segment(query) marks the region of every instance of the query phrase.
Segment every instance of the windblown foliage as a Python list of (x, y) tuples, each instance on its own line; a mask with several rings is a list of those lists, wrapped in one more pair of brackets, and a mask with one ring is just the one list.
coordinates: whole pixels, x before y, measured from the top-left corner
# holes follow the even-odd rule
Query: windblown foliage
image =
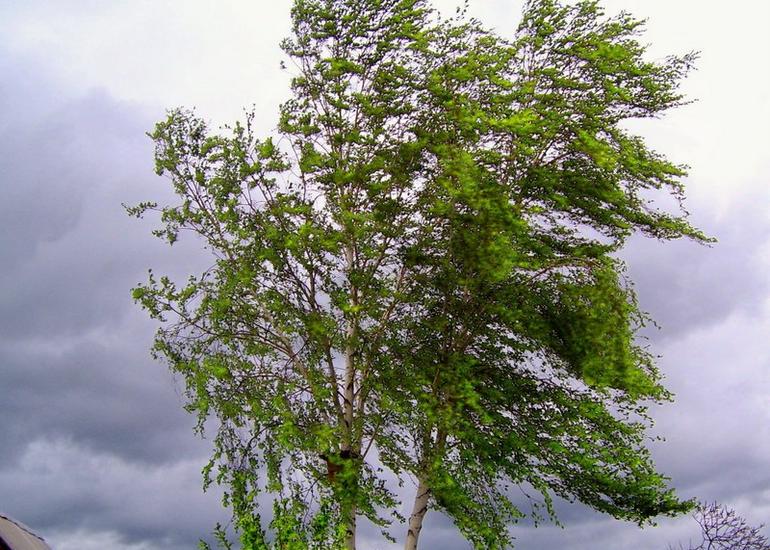
[[(693, 62), (693, 54), (650, 63), (637, 39), (643, 26), (628, 15), (608, 18), (593, 0), (564, 5), (554, 0), (531, 0), (515, 35), (508, 40), (464, 17), (441, 20), (423, 0), (294, 0), (293, 35), (282, 44), (294, 65), (293, 98), (282, 106), (277, 139), (256, 137), (251, 118), (217, 134), (191, 112), (176, 110), (154, 130), (157, 171), (170, 177), (181, 203), (160, 208), (163, 225), (156, 233), (173, 243), (183, 230), (199, 235), (216, 261), (182, 285), (163, 277), (136, 288), (133, 297), (163, 324), (153, 350), (186, 380), (190, 408), (203, 422), (213, 413), (219, 425), (207, 478), (224, 484), (244, 548), (355, 548), (356, 518), (365, 517), (386, 529), (398, 515), (399, 501), (385, 474), (419, 480), (405, 541), (415, 549), (426, 509), (443, 510), (478, 549), (504, 548), (510, 544), (509, 524), (527, 512), (513, 504), (511, 486), (529, 487), (542, 495), (547, 514), (554, 494), (641, 524), (656, 516), (687, 511), (655, 470), (643, 445), (646, 404), (669, 399), (649, 354), (637, 345), (634, 334), (644, 321), (615, 254), (636, 231), (661, 239), (708, 240), (679, 214), (654, 209), (650, 192), (669, 194), (681, 201), (683, 171), (623, 129), (624, 120), (657, 116), (683, 101), (676, 87)], [(263, 524), (258, 507), (262, 493), (273, 497), (272, 521)], [(137, 217), (158, 205), (146, 203), (128, 210)]]

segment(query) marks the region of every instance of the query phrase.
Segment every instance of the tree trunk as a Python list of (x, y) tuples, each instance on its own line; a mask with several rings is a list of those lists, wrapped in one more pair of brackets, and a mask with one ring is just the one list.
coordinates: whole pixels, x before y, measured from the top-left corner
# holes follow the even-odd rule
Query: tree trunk
[(405, 545), (405, 550), (416, 550), (424, 518), (428, 510), (428, 503), (431, 490), (427, 481), (428, 475), (426, 470), (435, 458), (443, 457), (447, 436), (447, 432), (440, 428), (436, 431), (435, 442), (432, 433), (434, 428), (428, 428), (423, 438), (421, 468), (422, 472), (419, 476), (417, 491), (415, 497), (412, 513), (409, 519), (409, 523)]
[(356, 509), (354, 505), (351, 509), (347, 511), (345, 545), (346, 550), (356, 550)]
[(409, 519), (409, 524), (405, 546), (405, 550), (416, 550), (420, 532), (422, 528), (423, 521), (428, 509), (428, 500), (430, 493), (430, 489), (424, 480), (420, 478), (416, 494), (412, 513)]
[[(348, 321), (346, 333), (344, 394), (344, 427), (341, 451), (347, 461), (343, 481), (343, 519), (346, 524), (345, 546), (346, 550), (355, 550), (356, 544), (356, 516), (357, 512), (358, 468), (355, 463), (357, 451), (361, 445), (353, 440), (354, 406), (356, 376), (355, 347), (355, 340), (357, 336), (357, 321), (355, 312)], [(348, 280), (354, 267), (354, 251), (352, 246), (347, 246), (346, 251), (346, 257)], [(351, 283), (350, 296), (350, 302), (353, 307), (358, 306), (358, 291), (356, 286)]]

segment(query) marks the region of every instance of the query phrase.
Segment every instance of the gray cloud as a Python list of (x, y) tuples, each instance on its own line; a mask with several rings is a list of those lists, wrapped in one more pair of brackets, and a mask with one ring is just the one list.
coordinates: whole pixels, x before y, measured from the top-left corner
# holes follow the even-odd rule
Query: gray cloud
[(5, 390), (0, 406), (0, 490), (2, 510), (21, 519), (66, 545), (75, 532), (84, 540), (109, 540), (113, 548), (191, 548), (227, 515), (220, 509), (218, 494), (202, 495), (200, 473), (210, 446), (191, 435), (194, 420), (182, 411), (180, 391), (165, 368), (148, 358), (153, 326), (130, 300), (130, 287), (146, 278), (148, 264), (175, 274), (207, 262), (192, 246), (172, 254), (149, 234), (149, 227), (125, 216), (121, 205), (159, 196), (168, 201), (167, 186), (151, 174), (152, 150), (144, 133), (161, 114), (116, 100), (99, 90), (82, 95), (60, 93), (52, 83), (17, 63), (0, 50), (0, 66), (8, 70), (0, 98), (0, 196), (0, 343), (0, 383)]
[(765, 248), (770, 240), (770, 218), (766, 214), (770, 196), (764, 187), (758, 186), (725, 207), (723, 212), (710, 211), (705, 206), (699, 209), (696, 224), (709, 235), (718, 238), (718, 243), (706, 246), (687, 240), (664, 242), (641, 238), (633, 239), (623, 254), (629, 265), (629, 274), (638, 293), (641, 307), (650, 313), (663, 330), (646, 332), (658, 341), (679, 337), (685, 332), (723, 320), (736, 311), (758, 312), (762, 302), (756, 297), (767, 295), (770, 283), (765, 271)]
[(767, 346), (767, 335), (770, 331), (770, 317), (765, 303), (761, 315), (749, 312), (739, 312), (720, 323), (694, 330), (684, 338), (662, 347), (662, 366), (668, 377), (668, 384), (677, 396), (676, 402), (658, 411), (656, 430), (668, 438), (668, 443), (655, 446), (656, 454), (680, 487), (691, 495), (706, 499), (733, 501), (741, 495), (753, 498), (770, 490), (770, 477), (767, 466), (770, 461), (770, 408), (767, 403), (770, 392), (770, 350)]
[(192, 421), (181, 409), (180, 398), (174, 395), (171, 377), (162, 367), (150, 361), (142, 345), (149, 335), (123, 329), (112, 334), (72, 344), (61, 350), (49, 349), (42, 343), (3, 346), (0, 350), (0, 362), (4, 369), (4, 383), (13, 390), (0, 404), (0, 416), (15, 419), (0, 426), (2, 440), (16, 445), (4, 445), (3, 454), (20, 452), (25, 441), (35, 437), (69, 437), (100, 452), (112, 452), (124, 458), (151, 463), (173, 461), (199, 448), (190, 434)]
[(116, 539), (126, 545), (144, 543), (150, 548), (184, 549), (194, 547), (199, 536), (204, 538), (216, 519), (222, 520), (222, 514), (218, 509), (218, 494), (202, 494), (197, 483), (200, 470), (200, 457), (188, 457), (171, 464), (150, 467), (125, 460), (113, 454), (98, 453), (79, 446), (71, 440), (36, 440), (29, 445), (16, 468), (0, 470), (0, 488), (4, 496), (4, 505), (15, 510), (16, 514), (52, 540), (67, 538), (67, 533), (78, 532), (85, 542), (92, 536), (111, 532)]

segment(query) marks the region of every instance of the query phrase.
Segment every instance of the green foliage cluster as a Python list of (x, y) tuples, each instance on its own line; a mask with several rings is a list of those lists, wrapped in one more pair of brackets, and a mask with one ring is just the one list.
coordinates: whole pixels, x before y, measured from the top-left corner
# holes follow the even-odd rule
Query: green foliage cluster
[[(170, 177), (180, 203), (159, 208), (150, 202), (128, 209), (134, 215), (160, 209), (162, 225), (155, 233), (173, 244), (184, 230), (200, 236), (215, 262), (183, 284), (152, 276), (132, 296), (163, 324), (153, 348), (186, 382), (190, 410), (199, 414), (200, 426), (213, 414), (218, 427), (205, 483), (224, 483), (243, 548), (355, 548), (356, 519), (363, 516), (386, 530), (401, 517), (395, 488), (386, 483), (387, 475), (417, 479), (429, 499), (410, 516), (406, 548), (415, 548), (426, 508), (444, 511), (477, 549), (505, 548), (511, 543), (509, 524), (527, 514), (553, 516), (552, 495), (579, 501), (616, 517), (643, 523), (658, 515), (686, 512), (692, 503), (678, 501), (643, 446), (647, 405), (669, 399), (650, 355), (636, 343), (635, 332), (645, 322), (616, 253), (635, 232), (661, 239), (709, 240), (687, 222), (685, 213), (656, 210), (649, 198), (653, 191), (683, 199), (683, 171), (624, 129), (625, 120), (654, 117), (684, 102), (676, 87), (695, 59), (691, 54), (650, 63), (637, 39), (643, 24), (626, 14), (608, 18), (594, 0), (564, 5), (555, 0), (529, 0), (516, 33), (508, 40), (463, 15), (442, 20), (424, 0), (294, 0), (292, 36), (282, 46), (293, 63), (292, 98), (282, 106), (276, 139), (255, 137), (252, 118), (215, 134), (192, 112), (176, 110), (154, 129), (157, 173)], [(513, 486), (538, 492), (529, 511), (513, 505)], [(261, 494), (273, 497), (272, 522), (260, 520)]]

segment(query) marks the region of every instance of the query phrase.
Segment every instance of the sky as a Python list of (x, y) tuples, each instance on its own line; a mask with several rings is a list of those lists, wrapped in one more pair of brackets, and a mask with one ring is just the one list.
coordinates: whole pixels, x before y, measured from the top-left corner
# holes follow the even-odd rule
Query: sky
[[(150, 235), (150, 224), (126, 217), (121, 203), (169, 199), (169, 184), (152, 172), (152, 144), (145, 134), (169, 107), (189, 106), (216, 125), (242, 118), (242, 108), (255, 106), (257, 126), (267, 134), (276, 126), (278, 102), (287, 97), (287, 77), (279, 68), (279, 40), (288, 34), (290, 1), (214, 0), (8, 0), (0, 2), (0, 415), (0, 512), (21, 520), (43, 535), (55, 550), (179, 550), (191, 548), (219, 522), (227, 522), (217, 489), (202, 492), (200, 471), (209, 456), (210, 442), (193, 435), (194, 420), (183, 411), (182, 385), (148, 353), (156, 326), (130, 299), (130, 287), (145, 280), (147, 269), (180, 277), (202, 267), (204, 259), (191, 241), (171, 249)], [(731, 3), (688, 0), (602, 0), (609, 13), (625, 10), (649, 20), (645, 38), (652, 58), (699, 49), (698, 67), (683, 88), (696, 102), (657, 120), (633, 126), (658, 150), (691, 167), (686, 183), (692, 221), (720, 241), (712, 247), (634, 239), (624, 253), (642, 305), (661, 325), (646, 335), (677, 401), (654, 410), (655, 433), (667, 439), (649, 443), (657, 465), (683, 497), (729, 504), (755, 525), (770, 517), (770, 154), (769, 4), (764, 0), (737, 0)], [(574, 505), (560, 505), (562, 526), (516, 527), (517, 549), (656, 549), (698, 535), (692, 518), (667, 520), (643, 530)], [(471, 12), (503, 34), (512, 32), (520, 14), (520, 1), (471, 0)], [(468, 548), (445, 517), (428, 513), (421, 547), (459, 550)], [(360, 548), (388, 548), (365, 538)], [(454, 2), (442, 0), (437, 4), (448, 11)]]

